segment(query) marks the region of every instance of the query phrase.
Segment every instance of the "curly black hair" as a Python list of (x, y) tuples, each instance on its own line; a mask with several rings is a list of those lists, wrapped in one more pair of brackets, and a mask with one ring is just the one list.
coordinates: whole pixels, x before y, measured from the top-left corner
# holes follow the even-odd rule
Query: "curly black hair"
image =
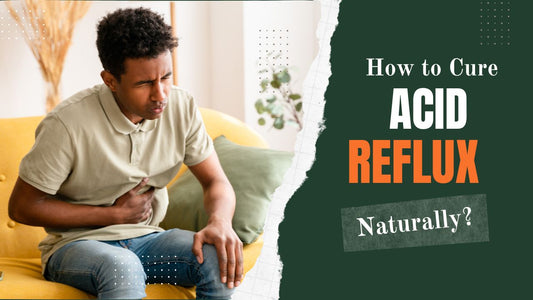
[(171, 51), (178, 45), (177, 40), (172, 34), (172, 28), (165, 23), (162, 16), (146, 8), (129, 8), (125, 9), (119, 9), (105, 16), (99, 23), (97, 27), (97, 38), (96, 43), (100, 59), (104, 69), (112, 73), (119, 82), (120, 80), (120, 75), (125, 73), (124, 62), (126, 58), (140, 58), (149, 57), (154, 58), (167, 50)]

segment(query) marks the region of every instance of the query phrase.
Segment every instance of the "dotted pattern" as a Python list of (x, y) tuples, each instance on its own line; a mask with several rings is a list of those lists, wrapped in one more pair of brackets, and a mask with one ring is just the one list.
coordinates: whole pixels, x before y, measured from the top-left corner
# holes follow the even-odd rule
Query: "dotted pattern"
[[(0, 8), (0, 40), (24, 40), (27, 34), (29, 40), (40, 39), (46, 39), (43, 37), (41, 37), (46, 30), (46, 24), (41, 24), (40, 30), (34, 30), (27, 25), (31, 20), (26, 18), (23, 13), (22, 9), (14, 9), (18, 16), (19, 15), (24, 26), (20, 26), (14, 19), (9, 12), (8, 8), (3, 5)], [(13, 6), (15, 6), (20, 3), (13, 2)], [(46, 11), (42, 9), (41, 14)]]
[[(167, 284), (178, 285), (177, 280), (177, 276), (167, 274), (177, 274), (178, 271), (176, 267), (170, 266), (173, 262), (168, 261), (154, 264), (150, 266), (146, 267), (147, 281), (146, 285), (155, 284)], [(114, 285), (127, 286), (140, 286), (145, 284), (144, 280), (143, 280), (133, 273), (130, 265), (126, 263), (130, 258), (125, 256), (115, 255), (114, 258), (114, 266), (113, 270), (115, 280)], [(175, 256), (166, 256), (167, 260), (173, 259), (177, 261), (179, 257)], [(147, 258), (151, 257), (142, 255), (140, 259)], [(165, 256), (160, 256), (161, 260), (165, 258)], [(155, 258), (159, 256), (152, 256)], [(166, 275), (159, 275), (164, 274)]]
[(510, 1), (481, 1), (479, 11), (479, 25), (480, 23), (479, 34), (480, 46), (511, 46), (511, 14), (512, 10)]
[[(289, 49), (290, 31), (286, 28), (262, 28), (258, 30), (258, 66), (259, 70), (269, 69), (278, 69), (282, 67), (289, 67)], [(259, 72), (259, 83), (264, 79), (269, 79), (270, 72)], [(260, 87), (258, 87), (259, 93), (263, 93)]]
[(138, 277), (140, 276), (132, 272), (130, 266), (124, 263), (128, 261), (122, 258), (122, 256), (114, 256), (114, 264), (113, 269), (114, 277), (116, 281), (113, 284), (116, 286), (144, 286), (144, 280)]
[[(259, 66), (265, 67), (270, 66), (274, 67), (277, 66), (288, 66), (289, 57), (289, 49), (288, 51), (290, 37), (289, 34), (289, 29), (263, 29), (258, 30), (259, 59)], [(280, 54), (278, 60), (270, 61), (266, 60), (269, 53), (272, 56)]]
[[(169, 267), (168, 265), (171, 265), (171, 262), (162, 262), (147, 268), (146, 271), (148, 277), (147, 280), (152, 282), (148, 282), (147, 284), (160, 284), (169, 283), (174, 285), (178, 285), (177, 282), (177, 275), (173, 276), (167, 274), (171, 274), (170, 272), (177, 272), (176, 268)], [(168, 275), (149, 275), (153, 272), (157, 272), (153, 274), (166, 274)], [(172, 278), (175, 280), (171, 283)], [(165, 272), (165, 264), (167, 267)], [(170, 256), (167, 258), (171, 258)], [(173, 257), (176, 258), (176, 256)]]

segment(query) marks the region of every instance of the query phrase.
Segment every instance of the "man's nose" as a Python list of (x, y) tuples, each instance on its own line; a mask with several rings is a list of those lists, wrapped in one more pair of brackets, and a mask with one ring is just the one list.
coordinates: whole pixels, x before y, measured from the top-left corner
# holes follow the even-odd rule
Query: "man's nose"
[(166, 99), (167, 97), (166, 89), (165, 85), (161, 82), (155, 82), (153, 85), (151, 97), (152, 102), (153, 101), (162, 101)]

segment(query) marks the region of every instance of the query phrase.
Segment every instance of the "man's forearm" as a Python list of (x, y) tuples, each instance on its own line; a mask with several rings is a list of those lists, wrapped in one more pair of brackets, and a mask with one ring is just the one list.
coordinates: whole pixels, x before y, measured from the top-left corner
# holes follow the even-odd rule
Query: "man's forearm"
[(101, 227), (116, 224), (114, 215), (109, 207), (103, 207), (87, 205), (77, 205), (58, 200), (50, 197), (46, 197), (37, 201), (27, 208), (29, 210), (23, 213), (19, 212), (14, 212), (11, 217), (16, 221), (27, 225), (58, 228), (71, 228), (94, 227)]
[(116, 216), (112, 209), (108, 207), (104, 207), (85, 205), (78, 205), (69, 203), (56, 199), (49, 195), (36, 189), (19, 178), (15, 186), (9, 202), (9, 217), (20, 223), (36, 226), (63, 228), (88, 227), (98, 227), (110, 225), (115, 222)]
[(204, 208), (209, 217), (209, 221), (222, 221), (231, 223), (234, 214), (235, 206), (235, 194), (229, 182), (224, 180), (216, 180), (204, 189)]
[(151, 203), (153, 199), (153, 188), (141, 194), (137, 193), (147, 184), (148, 179), (144, 179), (135, 187), (117, 199), (114, 205), (106, 207), (102, 206), (80, 205), (74, 204), (59, 200), (37, 189), (19, 178), (16, 183), (9, 202), (9, 217), (18, 222), (29, 225), (58, 228), (100, 227), (117, 224), (138, 223), (147, 219), (151, 213)]
[(202, 244), (207, 243), (212, 244), (216, 247), (219, 263), (221, 282), (226, 283), (229, 289), (239, 285), (242, 280), (243, 268), (243, 264), (242, 243), (232, 227), (232, 220), (235, 208), (235, 195), (232, 187), (229, 181), (225, 175), (219, 162), (215, 151), (209, 157), (199, 164), (190, 167), (191, 172), (193, 173), (202, 185), (204, 192), (204, 207), (209, 217), (207, 226), (195, 234), (192, 252), (196, 255), (199, 262), (203, 262)]

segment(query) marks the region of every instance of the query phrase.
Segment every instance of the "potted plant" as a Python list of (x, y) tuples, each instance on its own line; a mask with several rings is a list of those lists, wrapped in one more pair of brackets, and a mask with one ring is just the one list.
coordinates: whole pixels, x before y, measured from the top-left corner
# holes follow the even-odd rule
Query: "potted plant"
[(258, 124), (263, 126), (270, 122), (267, 121), (268, 118), (272, 119), (271, 123), (273, 128), (281, 130), (287, 124), (296, 125), (300, 131), (302, 128), (302, 98), (300, 94), (294, 92), (291, 87), (291, 76), (289, 72), (289, 68), (285, 66), (280, 66), (263, 69), (259, 73), (267, 73), (267, 78), (263, 79), (260, 84), (262, 93), (267, 96), (258, 99), (255, 103), (256, 112), (261, 116), (258, 120)]

